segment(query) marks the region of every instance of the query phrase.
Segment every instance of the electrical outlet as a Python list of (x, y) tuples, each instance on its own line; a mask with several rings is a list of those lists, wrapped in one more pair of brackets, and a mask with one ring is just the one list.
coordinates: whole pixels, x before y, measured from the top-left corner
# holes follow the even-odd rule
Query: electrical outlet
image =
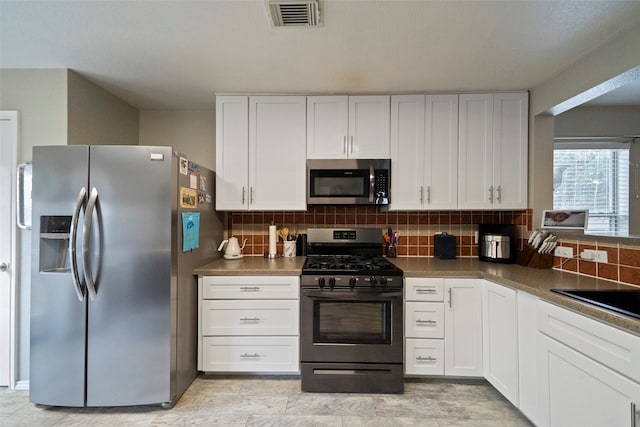
[(608, 254), (606, 251), (585, 249), (581, 254), (581, 258), (584, 260), (589, 261), (600, 263), (608, 263)]
[(557, 246), (554, 251), (554, 255), (558, 257), (569, 258), (573, 258), (573, 248), (571, 247)]

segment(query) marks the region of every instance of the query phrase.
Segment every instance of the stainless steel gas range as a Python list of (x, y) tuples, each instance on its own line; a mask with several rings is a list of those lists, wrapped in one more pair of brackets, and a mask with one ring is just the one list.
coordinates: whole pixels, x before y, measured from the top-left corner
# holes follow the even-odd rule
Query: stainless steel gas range
[(302, 390), (316, 392), (403, 393), (403, 272), (382, 256), (382, 230), (371, 228), (356, 228), (352, 229), (308, 229), (307, 258), (301, 274), (300, 345)]

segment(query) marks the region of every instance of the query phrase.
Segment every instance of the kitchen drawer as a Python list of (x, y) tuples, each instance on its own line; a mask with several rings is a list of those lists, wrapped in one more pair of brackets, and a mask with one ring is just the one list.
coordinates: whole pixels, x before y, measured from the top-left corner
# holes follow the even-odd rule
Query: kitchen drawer
[(198, 366), (205, 372), (299, 372), (299, 341), (297, 336), (291, 337), (203, 337), (202, 359)]
[(406, 278), (405, 287), (405, 301), (443, 301), (444, 291), (444, 278)]
[(444, 338), (444, 303), (426, 302), (405, 302), (405, 337), (418, 338)]
[(626, 376), (636, 382), (640, 383), (640, 337), (621, 330), (585, 316), (543, 301), (538, 301), (538, 330), (544, 334), (580, 352), (590, 358)]
[(202, 317), (201, 332), (203, 336), (220, 335), (298, 335), (299, 327), (299, 302), (295, 300), (203, 300), (201, 309)]
[(405, 375), (444, 375), (444, 341), (441, 339), (415, 339), (407, 338), (405, 341)]
[(299, 299), (299, 276), (204, 276), (202, 282), (202, 294), (201, 298), (206, 299)]

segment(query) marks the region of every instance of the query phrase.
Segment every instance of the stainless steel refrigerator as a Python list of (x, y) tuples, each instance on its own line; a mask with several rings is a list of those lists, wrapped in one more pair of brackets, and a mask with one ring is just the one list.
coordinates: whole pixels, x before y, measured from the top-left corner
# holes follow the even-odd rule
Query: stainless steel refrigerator
[[(30, 358), (30, 399), (33, 403), (57, 406), (119, 406), (155, 404), (171, 407), (195, 378), (197, 354), (197, 285), (191, 269), (217, 257), (215, 239), (222, 237), (222, 224), (214, 210), (214, 173), (174, 153), (170, 147), (116, 146), (43, 146), (33, 148), (33, 202)], [(190, 224), (183, 223), (184, 212)]]

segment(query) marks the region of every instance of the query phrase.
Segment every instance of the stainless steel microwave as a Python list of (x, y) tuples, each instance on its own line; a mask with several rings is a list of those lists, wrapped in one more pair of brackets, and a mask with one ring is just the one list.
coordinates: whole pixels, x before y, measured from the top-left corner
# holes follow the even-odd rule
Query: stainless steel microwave
[(317, 205), (328, 204), (386, 205), (390, 202), (389, 188), (390, 190), (391, 163), (390, 159), (315, 159), (307, 161), (307, 204)]

